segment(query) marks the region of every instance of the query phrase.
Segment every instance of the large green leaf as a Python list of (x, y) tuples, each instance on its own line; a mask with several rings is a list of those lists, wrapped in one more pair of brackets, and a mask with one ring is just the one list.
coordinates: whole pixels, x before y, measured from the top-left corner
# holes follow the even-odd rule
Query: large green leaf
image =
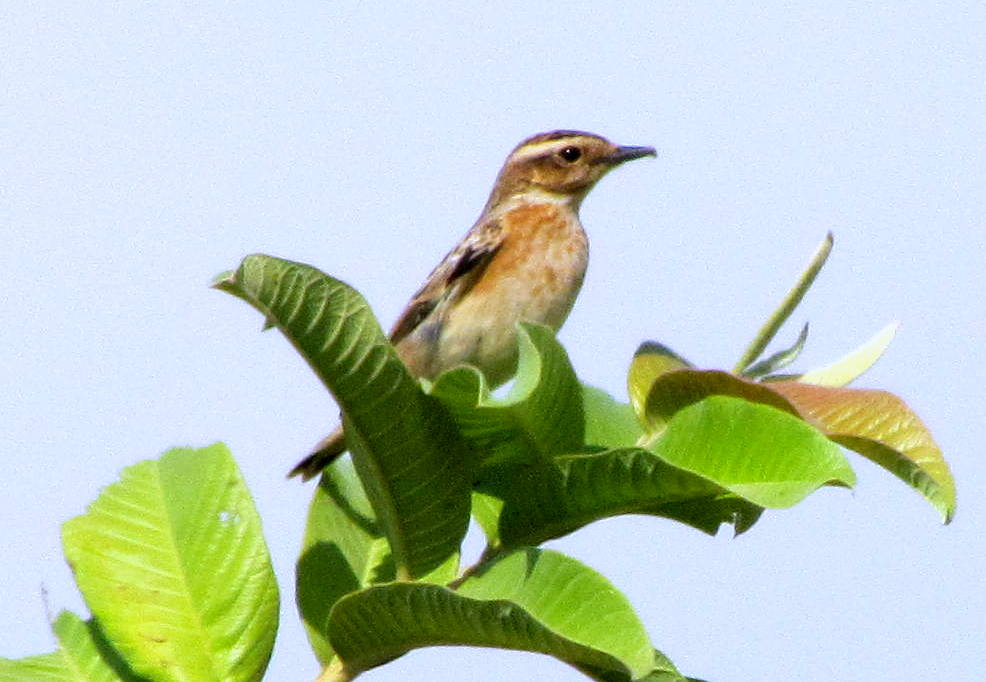
[(363, 298), (355, 290), (309, 266), (255, 254), (246, 258), (236, 272), (217, 282), (216, 286), (249, 302), (284, 333), (334, 395), (344, 413), (347, 441), (358, 473), (392, 550), (399, 578), (421, 577), (448, 561), (455, 554), (468, 527), (470, 503), (470, 451), (439, 401), (423, 393), (397, 356)]
[(728, 396), (712, 395), (675, 412), (664, 431), (649, 445), (653, 451), (673, 466), (701, 476), (757, 505), (769, 508), (791, 507), (823, 484), (854, 485), (855, 475), (838, 447), (816, 429), (794, 415), (775, 407)]
[(478, 485), (481, 492), (502, 501), (491, 544), (508, 548), (536, 544), (570, 533), (595, 520), (623, 514), (644, 514), (661, 516), (686, 523), (706, 532), (715, 533), (723, 522), (734, 524), (738, 532), (749, 528), (762, 511), (759, 507), (729, 494), (727, 490), (696, 475), (670, 465), (654, 453), (638, 448), (624, 448), (597, 453), (559, 456), (552, 463), (539, 466), (518, 466), (486, 471)]
[(146, 678), (140, 678), (135, 675), (112, 647), (94, 621), (84, 621), (74, 614), (64, 611), (57, 618), (52, 627), (60, 645), (59, 650), (53, 653), (16, 660), (0, 659), (0, 682), (141, 682)]
[[(566, 353), (548, 327), (523, 323), (518, 326), (519, 359), (517, 376), (507, 396), (501, 400), (491, 396), (481, 375), (474, 368), (462, 367), (443, 373), (431, 387), (431, 394), (443, 402), (454, 417), (460, 431), (482, 455), (482, 464), (474, 482), (500, 480), (500, 472), (523, 470), (552, 471), (551, 458), (558, 454), (582, 451), (584, 447), (585, 419), (583, 409), (583, 388), (578, 382)], [(473, 495), (472, 512), (486, 535), (490, 546), (499, 545), (498, 526), (503, 503), (499, 496), (481, 490)]]
[(442, 400), (454, 417), (463, 435), (475, 444), (487, 463), (541, 459), (545, 460), (556, 454), (577, 451), (583, 447), (584, 427), (582, 391), (566, 353), (548, 327), (523, 323), (518, 326), (519, 359), (517, 376), (507, 396), (502, 399), (492, 397), (478, 372), (470, 367), (459, 368), (442, 374), (432, 386), (431, 394)]
[(529, 548), (504, 556), (465, 581), (454, 591), (440, 586), (397, 583), (369, 588), (344, 598), (334, 607), (330, 621), (330, 640), (343, 661), (341, 679), (347, 679), (417, 647), (452, 644), (506, 648), (545, 653), (573, 665), (598, 680), (632, 680), (648, 675), (655, 667), (655, 655), (643, 627), (627, 600), (605, 578), (573, 559), (554, 552)]
[(69, 520), (63, 527), (64, 550), (86, 602), (106, 636), (136, 672), (156, 680), (261, 680), (273, 645), (278, 616), (277, 589), (259, 519), (241, 475), (227, 449), (219, 444), (201, 449), (174, 449), (157, 459), (125, 468), (119, 481), (106, 488), (85, 515)]

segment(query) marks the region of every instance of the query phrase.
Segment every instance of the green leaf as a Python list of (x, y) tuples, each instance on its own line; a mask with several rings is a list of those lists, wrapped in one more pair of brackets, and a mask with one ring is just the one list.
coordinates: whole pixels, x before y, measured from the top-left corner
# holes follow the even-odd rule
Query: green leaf
[(763, 508), (736, 495), (724, 490), (720, 494), (709, 497), (697, 497), (693, 499), (658, 504), (644, 511), (649, 514), (680, 522), (711, 535), (716, 535), (723, 523), (732, 525), (736, 536), (748, 531), (759, 519), (763, 512)]
[(583, 384), (582, 389), (585, 418), (585, 438), (587, 445), (613, 448), (634, 446), (643, 435), (643, 431), (636, 417), (633, 407), (627, 403), (620, 403), (603, 390)]
[(125, 469), (119, 482), (107, 487), (85, 515), (69, 520), (63, 527), (64, 550), (86, 602), (106, 636), (137, 673), (158, 680), (260, 680), (266, 667), (277, 627), (278, 607), (277, 588), (256, 510), (233, 459), (222, 444), (200, 449), (173, 449), (157, 460), (143, 462)]
[(650, 442), (654, 442), (678, 411), (711, 395), (726, 395), (770, 406), (805, 420), (834, 442), (858, 452), (890, 471), (913, 487), (938, 509), (946, 523), (952, 518), (955, 506), (955, 485), (947, 464), (928, 430), (916, 415), (897, 396), (881, 391), (815, 386), (793, 381), (775, 381), (768, 383), (754, 383), (720, 371), (678, 370), (661, 375), (654, 383), (646, 403), (647, 412), (642, 419), (651, 435)]
[(715, 395), (685, 407), (674, 414), (662, 435), (652, 443), (651, 449), (673, 466), (696, 474), (711, 481), (757, 505), (769, 508), (791, 507), (823, 484), (853, 485), (856, 477), (838, 447), (817, 430), (791, 414), (776, 408), (733, 397)]
[(503, 399), (492, 398), (480, 374), (473, 368), (464, 367), (442, 373), (433, 384), (431, 394), (441, 400), (453, 415), (461, 432), (483, 455), (484, 464), (549, 458), (556, 453), (578, 451), (584, 446), (584, 426), (582, 391), (566, 353), (548, 327), (522, 323), (518, 327), (519, 358), (517, 375), (507, 396)]
[[(637, 449), (627, 452), (642, 439), (643, 432), (632, 405), (618, 402), (599, 389), (583, 385), (587, 442), (613, 449), (591, 458), (575, 456), (558, 458), (555, 462), (562, 472), (561, 496), (550, 501), (534, 502), (537, 498), (554, 492), (550, 485), (536, 487), (538, 494), (528, 499), (530, 503), (510, 510), (511, 526), (523, 528), (521, 517), (527, 517), (529, 539), (525, 544), (534, 544), (569, 531), (548, 532), (553, 523), (533, 517), (544, 514), (561, 518), (567, 515), (574, 521), (572, 530), (590, 521), (625, 513), (656, 515), (681, 522), (713, 535), (725, 523), (733, 525), (737, 535), (746, 532), (756, 521), (764, 509), (707, 482), (702, 486), (696, 486), (692, 475), (669, 466), (649, 451)], [(640, 386), (665, 372), (687, 367), (688, 363), (663, 346), (649, 342), (641, 346), (635, 357), (636, 380), (629, 383)], [(517, 502), (522, 495), (513, 495)]]
[(807, 322), (803, 327), (794, 344), (790, 347), (777, 352), (765, 359), (755, 363), (742, 372), (743, 377), (757, 378), (777, 371), (791, 364), (800, 354), (806, 342), (809, 328)]
[(794, 382), (778, 382), (770, 385), (791, 402), (805, 417), (818, 426), (834, 441), (861, 454), (892, 473), (923, 495), (940, 513), (944, 522), (949, 523), (954, 514), (956, 502), (955, 484), (947, 463), (929, 431), (917, 415), (897, 396), (884, 391), (816, 386)]
[(895, 322), (884, 327), (876, 335), (854, 351), (837, 361), (824, 367), (807, 372), (795, 378), (801, 383), (832, 387), (840, 387), (849, 384), (870, 368), (883, 354), (895, 336), (899, 324)]
[(52, 626), (60, 645), (59, 650), (54, 653), (14, 660), (0, 658), (0, 682), (141, 682), (145, 679), (136, 676), (107, 641), (94, 621), (84, 621), (74, 614), (63, 610)]
[[(488, 547), (500, 547), (502, 543), (499, 530), (500, 518), (505, 502), (494, 493), (488, 494), (479, 489), (473, 492), (472, 512), (474, 517), (486, 537)], [(496, 466), (491, 471), (497, 471)], [(485, 476), (490, 476), (488, 470)]]
[(96, 622), (92, 620), (86, 621), (67, 611), (63, 611), (52, 626), (58, 639), (61, 653), (79, 679), (91, 682), (137, 682), (142, 679), (135, 675), (108, 641)]
[[(583, 388), (578, 382), (567, 355), (549, 328), (521, 323), (518, 327), (519, 358), (517, 378), (506, 398), (498, 399), (491, 396), (481, 375), (474, 368), (464, 367), (445, 372), (432, 385), (430, 394), (441, 400), (453, 416), (460, 431), (482, 456), (482, 464), (477, 480), (497, 478), (500, 472), (518, 464), (525, 471), (532, 467), (550, 471), (552, 455), (583, 450), (587, 418), (583, 411)], [(500, 544), (498, 528), (503, 501), (480, 490), (473, 494), (472, 511), (492, 547)], [(593, 407), (603, 403), (601, 398)]]
[(505, 467), (498, 471), (489, 470), (477, 485), (485, 494), (503, 501), (495, 529), (495, 539), (505, 548), (537, 544), (572, 532), (595, 520), (623, 514), (647, 514), (673, 519), (714, 534), (722, 523), (735, 524), (740, 531), (749, 527), (760, 514), (760, 508), (737, 498), (721, 487), (693, 474), (671, 466), (652, 452), (638, 448), (626, 448), (597, 453), (556, 457), (552, 464), (541, 467)]
[(644, 402), (644, 412), (638, 416), (652, 439), (660, 434), (678, 411), (713, 395), (727, 395), (771, 406), (798, 416), (797, 410), (783, 397), (766, 385), (749, 381), (719, 370), (703, 370), (684, 369), (667, 372), (654, 381)]
[(640, 415), (645, 412), (644, 404), (654, 382), (662, 375), (668, 372), (691, 367), (690, 363), (663, 344), (648, 341), (640, 345), (635, 352), (627, 377), (627, 387), (631, 402), (636, 414)]
[(457, 591), (434, 585), (398, 583), (372, 587), (344, 598), (335, 607), (330, 618), (330, 637), (349, 677), (381, 664), (417, 647), (450, 644), (495, 647), (545, 653), (570, 664), (596, 679), (629, 680), (645, 676), (655, 667), (653, 649), (641, 624), (625, 597), (600, 575), (576, 561), (552, 551), (529, 549), (507, 554), (461, 584)]
[(310, 506), (303, 545), (296, 572), (296, 600), (310, 642), (319, 660), (325, 665), (334, 655), (325, 633), (329, 613), (333, 605), (344, 596), (376, 582), (392, 581), (395, 577), (395, 569), (389, 548), (352, 465), (352, 461), (345, 457), (326, 469), (314, 493)]
[(74, 680), (83, 681), (87, 678), (73, 677), (74, 672), (61, 652), (57, 652), (18, 659), (0, 658), (0, 682), (68, 682)]
[(809, 289), (829, 256), (833, 245), (833, 236), (830, 231), (818, 248), (797, 282), (761, 329), (741, 357), (734, 369), (735, 373), (741, 373), (759, 358), (777, 332), (795, 309)]
[(234, 274), (216, 283), (218, 288), (246, 300), (284, 333), (335, 397), (343, 411), (347, 442), (357, 471), (375, 511), (375, 515), (392, 549), (398, 577), (405, 579), (420, 577), (446, 563), (455, 555), (467, 529), (469, 517), (471, 453), (439, 401), (423, 393), (398, 357), (363, 299), (355, 290), (307, 265), (260, 255), (248, 256)]
[[(701, 478), (672, 467), (651, 452), (633, 448), (643, 433), (630, 405), (620, 403), (598, 389), (582, 385), (587, 440), (592, 446), (615, 447), (612, 451), (586, 455), (573, 441), (566, 444), (574, 450), (557, 452), (553, 457), (522, 460), (519, 455), (490, 458), (476, 476), (473, 511), (492, 548), (508, 548), (536, 544), (571, 532), (597, 519), (628, 513), (657, 515), (686, 523), (709, 533), (715, 533), (722, 523), (733, 523), (738, 533), (752, 526), (762, 509)], [(491, 434), (516, 433), (511, 425), (526, 422), (502, 416), (512, 410), (501, 407), (474, 408), (481, 385), (479, 375), (466, 369), (444, 374), (434, 388), (456, 416), (461, 428), (481, 447), (493, 448), (511, 439)], [(636, 361), (640, 375), (657, 367), (677, 367), (680, 363), (662, 361), (652, 346), (644, 346)], [(539, 352), (543, 359), (555, 351), (546, 345)], [(513, 444), (532, 440), (514, 436)]]
[(665, 655), (659, 651), (655, 650), (653, 669), (644, 678), (639, 678), (639, 682), (702, 682), (691, 678), (685, 678)]
[[(315, 491), (310, 505), (302, 552), (297, 564), (296, 581), (296, 599), (310, 642), (320, 662), (326, 665), (335, 655), (329, 643), (326, 629), (331, 608), (341, 597), (371, 585), (395, 580), (395, 567), (388, 543), (382, 533), (350, 460), (344, 457), (326, 469)], [(458, 567), (458, 555), (454, 555), (451, 560), (422, 579), (445, 584), (455, 579)]]

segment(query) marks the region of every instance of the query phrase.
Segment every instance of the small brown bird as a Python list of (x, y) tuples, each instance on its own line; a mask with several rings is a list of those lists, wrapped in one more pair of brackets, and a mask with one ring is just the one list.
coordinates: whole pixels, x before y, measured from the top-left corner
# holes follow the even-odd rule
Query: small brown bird
[[(656, 154), (652, 147), (615, 145), (600, 136), (579, 131), (560, 130), (532, 136), (519, 144), (506, 159), (480, 217), (461, 242), (442, 260), (407, 306), (390, 333), (390, 340), (413, 375), (429, 379), (454, 366), (469, 364), (481, 370), (492, 388), (512, 378), (517, 366), (516, 322), (523, 321), (542, 324), (558, 330), (567, 318), (582, 285), (588, 261), (588, 241), (577, 214), (584, 197), (606, 173), (623, 162)], [(317, 445), (315, 450), (288, 474), (312, 478), (345, 451), (345, 439), (341, 426)]]

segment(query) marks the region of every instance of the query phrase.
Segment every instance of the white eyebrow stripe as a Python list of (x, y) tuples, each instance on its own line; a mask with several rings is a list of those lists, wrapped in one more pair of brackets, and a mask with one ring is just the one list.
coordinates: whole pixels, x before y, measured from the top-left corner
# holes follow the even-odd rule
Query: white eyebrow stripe
[(572, 137), (560, 138), (534, 143), (527, 144), (514, 151), (511, 157), (514, 160), (528, 159), (537, 156), (545, 155), (546, 152), (552, 152), (563, 148), (570, 145), (579, 140), (584, 139), (573, 135)]

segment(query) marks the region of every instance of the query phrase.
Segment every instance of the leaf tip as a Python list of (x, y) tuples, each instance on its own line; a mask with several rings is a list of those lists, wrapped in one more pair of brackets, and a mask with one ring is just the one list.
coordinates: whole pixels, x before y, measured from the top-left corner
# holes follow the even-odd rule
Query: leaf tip
[(948, 525), (953, 521), (956, 509), (954, 494), (954, 488), (951, 500), (947, 504), (941, 505), (938, 508), (942, 518), (942, 525)]
[(234, 285), (236, 277), (236, 272), (233, 270), (228, 270), (222, 272), (214, 277), (210, 284), (210, 287), (219, 290), (225, 290)]

